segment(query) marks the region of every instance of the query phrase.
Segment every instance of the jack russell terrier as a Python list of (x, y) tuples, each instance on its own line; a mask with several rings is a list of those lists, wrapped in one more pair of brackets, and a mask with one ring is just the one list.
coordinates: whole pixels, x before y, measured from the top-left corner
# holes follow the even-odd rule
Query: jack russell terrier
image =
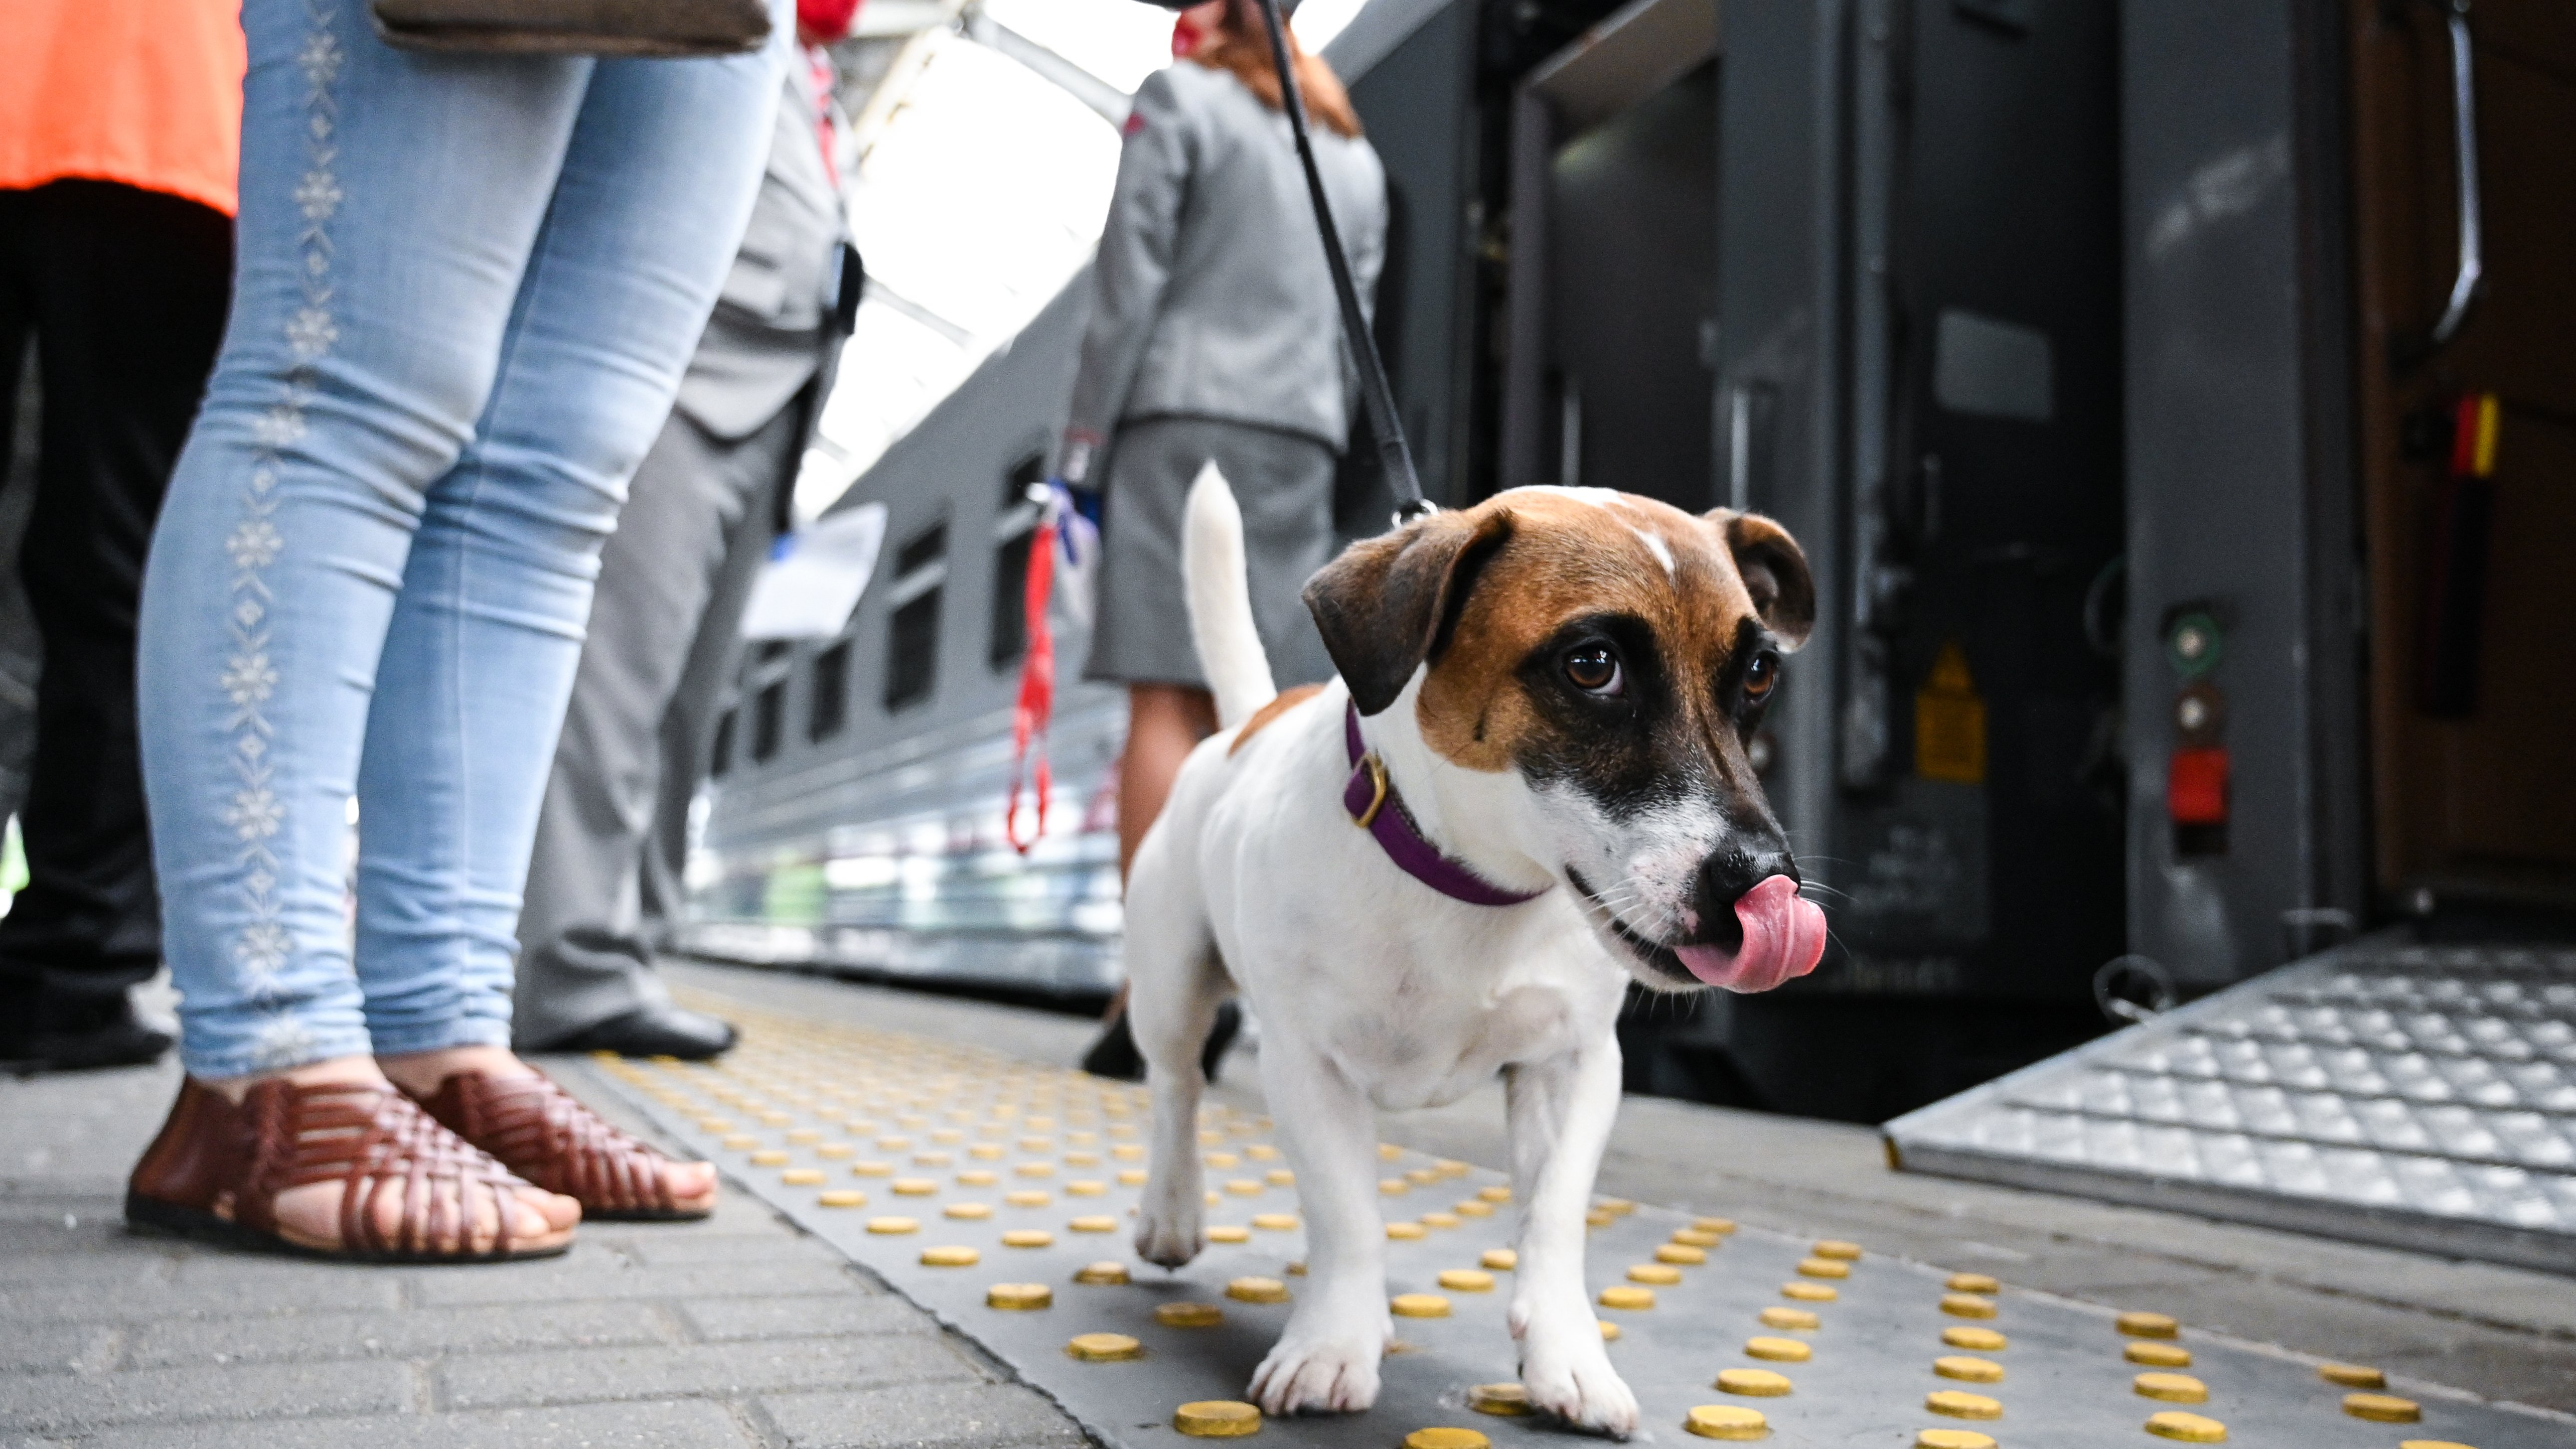
[(1150, 1068), (1155, 1144), (1135, 1245), (1146, 1261), (1178, 1267), (1203, 1248), (1200, 1049), (1222, 1000), (1241, 991), (1260, 1015), (1260, 1077), (1297, 1180), (1310, 1245), (1308, 1285), (1248, 1390), (1267, 1413), (1362, 1410), (1374, 1404), (1390, 1333), (1374, 1112), (1441, 1105), (1503, 1075), (1520, 1235), (1508, 1318), (1532, 1404), (1574, 1426), (1624, 1437), (1636, 1427), (1637, 1403), (1606, 1357), (1584, 1278), (1585, 1215), (1622, 1086), (1614, 1023), (1629, 979), (1659, 991), (1768, 989), (1814, 968), (1826, 936), (1745, 749), (1813, 617), (1813, 585), (1799, 546), (1770, 519), (1721, 509), (1701, 516), (1609, 489), (1520, 488), (1352, 546), (1313, 578), (1303, 594), (1340, 676), (1327, 686), (1275, 691), (1247, 594), (1240, 513), (1213, 463), (1195, 481), (1186, 508), (1184, 565), (1193, 635), (1225, 727), (1191, 754), (1131, 868), (1124, 947), (1133, 1031)]

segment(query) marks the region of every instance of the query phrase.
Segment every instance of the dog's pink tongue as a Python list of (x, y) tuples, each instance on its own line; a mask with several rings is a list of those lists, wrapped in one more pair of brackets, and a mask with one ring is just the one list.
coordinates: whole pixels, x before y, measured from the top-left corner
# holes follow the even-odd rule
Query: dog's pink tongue
[(1772, 875), (1739, 898), (1734, 909), (1742, 929), (1742, 945), (1733, 953), (1711, 946), (1679, 946), (1676, 951), (1691, 972), (1705, 983), (1741, 993), (1765, 991), (1812, 970), (1820, 959), (1826, 940), (1826, 921), (1819, 907), (1799, 895), (1797, 884), (1785, 875)]

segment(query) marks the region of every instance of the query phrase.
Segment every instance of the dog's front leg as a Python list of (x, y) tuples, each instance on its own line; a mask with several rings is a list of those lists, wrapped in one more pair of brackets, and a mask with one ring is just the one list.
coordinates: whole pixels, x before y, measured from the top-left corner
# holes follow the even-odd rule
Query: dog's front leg
[(1256, 1370), (1248, 1392), (1272, 1416), (1304, 1410), (1345, 1412), (1369, 1409), (1380, 1391), (1379, 1364), (1392, 1334), (1384, 1278), (1384, 1227), (1377, 1202), (1374, 1106), (1335, 1064), (1276, 1027), (1264, 1037), (1260, 1057), (1264, 1088), (1296, 1174), (1308, 1248), (1308, 1275), (1283, 1336)]
[(1521, 1347), (1521, 1377), (1534, 1406), (1577, 1427), (1624, 1438), (1637, 1426), (1635, 1396), (1610, 1366), (1586, 1289), (1584, 1274), (1586, 1212), (1620, 1095), (1621, 1061), (1615, 1039), (1606, 1035), (1578, 1051), (1509, 1070), (1507, 1106), (1517, 1192), (1524, 1206), (1509, 1324)]

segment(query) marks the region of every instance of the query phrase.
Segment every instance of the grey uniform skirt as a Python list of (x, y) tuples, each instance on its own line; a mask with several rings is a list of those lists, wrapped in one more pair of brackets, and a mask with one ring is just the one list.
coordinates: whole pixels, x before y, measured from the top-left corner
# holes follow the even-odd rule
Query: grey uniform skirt
[(1180, 556), (1186, 491), (1204, 464), (1213, 458), (1227, 478), (1244, 519), (1248, 579), (1256, 622), (1278, 686), (1327, 680), (1334, 670), (1300, 595), (1304, 583), (1333, 556), (1332, 497), (1337, 457), (1324, 443), (1304, 435), (1247, 424), (1196, 417), (1157, 417), (1120, 424), (1106, 462), (1104, 553), (1097, 579), (1097, 615), (1084, 677), (1097, 682), (1205, 685), (1188, 626)]

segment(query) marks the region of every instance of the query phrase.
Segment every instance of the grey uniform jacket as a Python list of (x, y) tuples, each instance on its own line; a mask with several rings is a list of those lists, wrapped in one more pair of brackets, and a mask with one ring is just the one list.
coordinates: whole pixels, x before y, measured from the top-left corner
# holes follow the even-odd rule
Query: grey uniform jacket
[[(1094, 293), (1069, 420), (1068, 477), (1085, 467), (1071, 455), (1084, 440), (1096, 449), (1122, 419), (1178, 414), (1238, 421), (1309, 435), (1339, 452), (1347, 442), (1353, 373), (1344, 350), (1337, 302), (1288, 122), (1229, 73), (1184, 60), (1150, 76), (1137, 93), (1093, 276)], [(1387, 211), (1384, 171), (1372, 146), (1313, 125), (1318, 164), (1362, 298), (1372, 295), (1383, 258)]]
[(838, 293), (837, 261), (846, 229), (841, 200), (826, 169), (801, 68), (790, 66), (781, 98), (766, 174), (732, 268), (676, 398), (676, 409), (717, 439), (732, 441), (747, 437), (774, 418), (836, 355), (840, 334), (830, 326)]

